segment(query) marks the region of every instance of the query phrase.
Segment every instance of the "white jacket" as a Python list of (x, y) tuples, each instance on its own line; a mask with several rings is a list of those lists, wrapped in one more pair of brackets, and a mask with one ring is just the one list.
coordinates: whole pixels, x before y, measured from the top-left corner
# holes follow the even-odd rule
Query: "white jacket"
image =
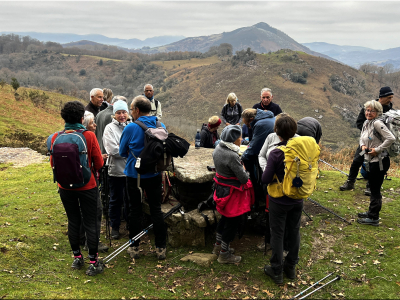
[(130, 121), (124, 123), (120, 123), (115, 119), (113, 118), (111, 123), (106, 126), (104, 131), (103, 138), (103, 144), (107, 154), (110, 156), (107, 161), (108, 167), (108, 175), (116, 177), (127, 177), (124, 173), (126, 162), (126, 158), (120, 156), (119, 153), (120, 139), (123, 131), (125, 127)]

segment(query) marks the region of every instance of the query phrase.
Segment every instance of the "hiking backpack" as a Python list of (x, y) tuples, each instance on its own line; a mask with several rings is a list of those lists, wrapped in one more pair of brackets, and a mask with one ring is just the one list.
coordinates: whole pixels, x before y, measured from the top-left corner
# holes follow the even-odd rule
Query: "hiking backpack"
[(58, 182), (63, 188), (72, 189), (81, 187), (85, 185), (90, 181), (91, 175), (91, 170), (89, 166), (87, 146), (86, 139), (82, 133), (87, 129), (83, 129), (79, 130), (66, 130), (59, 132), (51, 146), (50, 152), (53, 165), (54, 182)]
[[(395, 139), (395, 140), (388, 149), (386, 149), (390, 157), (394, 157), (398, 155), (400, 152), (400, 110), (395, 110), (391, 109), (378, 118), (377, 119), (381, 120), (387, 127), (392, 134), (394, 135)], [(382, 138), (378, 132), (374, 129), (373, 133), (382, 141)]]
[(293, 199), (303, 199), (309, 197), (313, 192), (315, 190), (318, 171), (318, 162), (320, 151), (320, 149), (314, 138), (306, 136), (292, 138), (288, 141), (286, 146), (282, 146), (276, 147), (284, 152), (284, 157), (285, 169), (283, 182), (280, 182), (275, 173), (274, 178), (277, 180), (268, 185), (268, 193), (271, 197), (278, 198), (285, 195)]

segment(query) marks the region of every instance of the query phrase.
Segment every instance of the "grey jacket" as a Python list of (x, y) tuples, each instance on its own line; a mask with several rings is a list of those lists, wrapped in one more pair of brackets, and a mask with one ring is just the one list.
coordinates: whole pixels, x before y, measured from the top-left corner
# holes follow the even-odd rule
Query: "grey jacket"
[(239, 154), (226, 147), (225, 145), (219, 144), (213, 152), (213, 158), (216, 171), (219, 175), (226, 177), (237, 177), (241, 184), (245, 184), (248, 181), (249, 177), (240, 162)]
[(101, 153), (104, 154), (106, 153), (105, 148), (104, 149), (102, 138), (103, 140), (104, 131), (106, 126), (111, 123), (112, 119), (113, 111), (113, 106), (109, 105), (107, 108), (99, 112), (95, 119), (96, 125), (97, 125), (95, 133), (100, 147)]
[(126, 162), (126, 158), (120, 156), (119, 153), (120, 139), (123, 131), (125, 127), (129, 122), (124, 123), (120, 123), (115, 119), (113, 118), (110, 124), (105, 127), (103, 138), (103, 144), (106, 152), (109, 156), (107, 161), (108, 165), (108, 175), (116, 177), (127, 177), (124, 173)]
[[(382, 121), (377, 119), (372, 120), (366, 120), (363, 125), (360, 138), (360, 147), (365, 146), (368, 148), (375, 148), (375, 152), (376, 152), (382, 156), (387, 156), (387, 152), (384, 150), (388, 149), (395, 140), (394, 136)], [(372, 162), (378, 162), (379, 160), (378, 156), (373, 157), (366, 153), (364, 156), (365, 160)], [(376, 132), (378, 134), (373, 134)]]

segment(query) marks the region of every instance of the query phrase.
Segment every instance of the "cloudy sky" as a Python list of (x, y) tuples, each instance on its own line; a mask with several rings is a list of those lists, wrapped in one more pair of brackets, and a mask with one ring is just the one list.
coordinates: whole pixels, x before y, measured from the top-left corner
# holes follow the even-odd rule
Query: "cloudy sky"
[(400, 47), (400, 2), (364, 1), (261, 1), (255, 2), (217, 1), (180, 1), (176, 2), (168, 1), (141, 1), (119, 2), (105, 1), (77, 2), (45, 1), (25, 2), (21, 1), (1, 2), (0, 31), (23, 32), (29, 31), (58, 33), (101, 34), (110, 37), (127, 39), (134, 38), (144, 39), (148, 37), (167, 35), (182, 35), (187, 37), (213, 34), (253, 25), (259, 22), (264, 22), (284, 32), (300, 43), (311, 42), (325, 42), (342, 45), (363, 46), (378, 49)]

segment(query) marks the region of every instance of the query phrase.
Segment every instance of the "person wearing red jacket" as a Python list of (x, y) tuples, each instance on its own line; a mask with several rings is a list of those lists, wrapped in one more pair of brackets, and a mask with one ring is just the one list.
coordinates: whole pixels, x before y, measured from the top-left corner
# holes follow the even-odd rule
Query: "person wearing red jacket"
[[(60, 197), (65, 209), (68, 220), (68, 236), (74, 256), (74, 260), (71, 266), (74, 269), (81, 269), (84, 265), (84, 260), (80, 248), (80, 233), (79, 231), (82, 220), (84, 224), (89, 252), (90, 265), (86, 272), (87, 275), (95, 275), (103, 272), (103, 264), (98, 259), (98, 240), (99, 236), (97, 220), (97, 204), (99, 195), (96, 181), (92, 169), (91, 177), (88, 183), (82, 187), (71, 189), (67, 189), (58, 184)], [(65, 131), (74, 131), (85, 128), (82, 124), (84, 119), (85, 107), (80, 101), (72, 101), (65, 104), (61, 111), (61, 116), (65, 122)], [(86, 140), (89, 166), (93, 166), (93, 170), (99, 170), (103, 165), (103, 160), (99, 146), (95, 134), (89, 130), (82, 133)], [(52, 146), (59, 133), (55, 133), (50, 141)], [(51, 155), (50, 160), (51, 167), (53, 167), (53, 159)]]

